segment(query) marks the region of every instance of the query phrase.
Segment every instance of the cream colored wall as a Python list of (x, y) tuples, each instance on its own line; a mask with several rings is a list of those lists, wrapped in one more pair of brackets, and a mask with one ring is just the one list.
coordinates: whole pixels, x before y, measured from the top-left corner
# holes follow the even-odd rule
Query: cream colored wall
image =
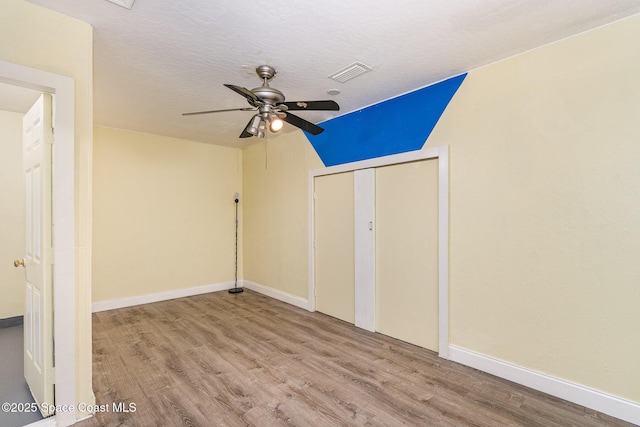
[(640, 308), (640, 174), (640, 51), (632, 40), (640, 40), (640, 15), (469, 73), (429, 140), (427, 146), (450, 144), (450, 156), (450, 322), (450, 341), (455, 345), (639, 402)]
[(91, 161), (93, 114), (92, 85), (92, 65), (93, 33), (90, 25), (22, 0), (3, 0), (0, 4), (0, 59), (6, 61), (70, 77), (75, 80), (75, 165), (76, 192), (75, 196), (76, 278), (76, 301), (69, 304), (75, 304), (76, 316), (76, 347), (77, 385), (76, 396), (79, 402), (93, 402), (91, 386), (91, 320), (90, 303), (91, 299), (90, 268), (91, 228), (90, 220), (91, 196)]
[[(104, 127), (95, 127), (94, 139), (93, 222), (93, 301), (104, 301), (186, 288), (234, 281), (235, 267), (235, 213), (234, 192), (240, 192), (242, 201), (242, 152), (238, 149)], [(238, 275), (242, 277), (242, 258)]]
[(0, 243), (0, 296), (0, 319), (24, 315), (24, 269), (14, 267), (12, 261), (23, 256), (25, 252), (25, 216), (24, 181), (22, 169), (22, 120), (23, 114), (5, 111), (0, 111)]
[(260, 141), (251, 145), (243, 150), (243, 187), (244, 196), (242, 200), (244, 216), (244, 279), (304, 298), (308, 297), (308, 170), (322, 168), (323, 164), (301, 131), (295, 131), (264, 141)]

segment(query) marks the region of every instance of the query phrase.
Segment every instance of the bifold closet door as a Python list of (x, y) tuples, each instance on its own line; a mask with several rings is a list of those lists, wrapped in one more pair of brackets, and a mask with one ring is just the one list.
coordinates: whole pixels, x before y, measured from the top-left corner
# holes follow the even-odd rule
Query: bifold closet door
[(316, 310), (345, 321), (354, 323), (354, 280), (355, 275), (354, 238), (354, 175), (352, 171), (343, 173), (316, 177), (314, 182), (315, 192), (314, 230), (315, 242), (315, 284)]
[(431, 159), (382, 167), (376, 169), (376, 300), (376, 330), (381, 333), (438, 352), (438, 159)]

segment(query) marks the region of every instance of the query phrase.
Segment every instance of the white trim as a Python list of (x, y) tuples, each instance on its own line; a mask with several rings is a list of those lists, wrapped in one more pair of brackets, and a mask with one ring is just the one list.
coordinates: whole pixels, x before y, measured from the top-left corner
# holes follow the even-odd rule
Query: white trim
[[(55, 94), (54, 98), (55, 132), (52, 161), (53, 181), (53, 238), (54, 269), (53, 276), (54, 298), (54, 338), (56, 343), (55, 364), (55, 400), (57, 405), (76, 405), (76, 313), (75, 208), (75, 96), (74, 79), (40, 70), (0, 60), (0, 81), (7, 83)], [(55, 420), (61, 427), (76, 423), (76, 411), (56, 413)]]
[(640, 425), (640, 404), (627, 400), (587, 387), (497, 359), (455, 346), (450, 344), (449, 349), (450, 360), (497, 376), (548, 394), (595, 410), (632, 423)]
[(449, 168), (448, 147), (438, 147), (438, 248), (438, 284), (439, 330), (438, 340), (439, 344), (439, 356), (445, 359), (449, 357), (449, 264), (448, 256), (449, 252)]
[(214, 292), (226, 290), (234, 287), (234, 281), (226, 282), (195, 287), (178, 289), (150, 294), (141, 295), (130, 297), (94, 302), (92, 305), (92, 313), (116, 309), (157, 302)]
[(354, 183), (354, 207), (355, 285), (355, 317), (354, 322), (355, 326), (374, 332), (376, 328), (376, 294), (375, 235), (375, 168), (369, 168), (354, 171), (353, 179)]
[(430, 159), (439, 157), (440, 150), (448, 147), (435, 147), (426, 149), (413, 151), (370, 159), (323, 168), (309, 171), (309, 176), (312, 177), (348, 172), (363, 169), (373, 168), (416, 161)]
[(315, 278), (315, 260), (314, 256), (315, 232), (314, 233), (315, 225), (315, 186), (314, 181), (315, 175), (311, 175), (313, 171), (309, 171), (308, 180), (308, 248), (308, 283), (307, 306), (307, 310), (312, 312), (315, 311)]
[(295, 306), (304, 309), (308, 309), (308, 301), (301, 297), (276, 289), (269, 287), (247, 280), (243, 280), (242, 283), (244, 288), (251, 290), (264, 295), (281, 301)]
[(315, 177), (378, 167), (437, 158), (439, 171), (438, 194), (439, 205), (438, 224), (439, 235), (438, 250), (439, 275), (438, 284), (439, 300), (438, 304), (439, 314), (438, 324), (439, 332), (439, 356), (448, 359), (449, 343), (449, 284), (448, 280), (449, 272), (449, 252), (448, 248), (449, 230), (449, 182), (448, 147), (444, 146), (419, 150), (339, 165), (308, 171), (308, 213), (309, 217), (308, 226), (309, 241), (308, 246), (309, 255), (308, 260), (309, 275), (308, 292), (308, 309), (312, 312), (315, 308), (315, 271), (314, 226), (315, 222), (314, 211)]

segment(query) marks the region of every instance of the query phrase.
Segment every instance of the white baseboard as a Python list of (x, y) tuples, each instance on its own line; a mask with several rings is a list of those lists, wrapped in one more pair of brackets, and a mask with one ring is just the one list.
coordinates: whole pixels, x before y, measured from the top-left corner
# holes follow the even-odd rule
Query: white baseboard
[[(234, 282), (225, 282), (222, 283), (168, 291), (125, 298), (94, 302), (92, 305), (92, 312), (97, 312), (127, 307), (185, 297), (218, 291), (227, 290), (234, 287)], [(237, 283), (241, 286), (259, 293), (304, 309), (308, 309), (308, 300), (304, 298), (276, 289), (265, 286), (251, 281), (242, 280)]]
[(304, 298), (279, 290), (272, 288), (253, 282), (247, 280), (243, 280), (242, 283), (244, 288), (257, 292), (270, 297), (295, 306), (303, 309), (308, 310), (308, 300)]
[(214, 284), (168, 291), (125, 298), (94, 302), (92, 305), (92, 312), (97, 312), (127, 307), (144, 304), (162, 301), (202, 294), (230, 289), (234, 286), (234, 282), (224, 282), (222, 283)]
[(449, 345), (449, 359), (462, 364), (491, 374), (563, 399), (598, 411), (629, 422), (640, 425), (640, 404), (571, 382), (496, 359), (465, 349)]

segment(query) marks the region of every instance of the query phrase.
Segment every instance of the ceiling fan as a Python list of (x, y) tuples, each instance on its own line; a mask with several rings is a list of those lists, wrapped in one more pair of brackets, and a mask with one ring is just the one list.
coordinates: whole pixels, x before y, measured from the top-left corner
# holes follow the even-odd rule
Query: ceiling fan
[(273, 132), (279, 131), (282, 127), (284, 121), (314, 135), (322, 133), (324, 129), (289, 112), (292, 111), (339, 111), (339, 105), (333, 100), (285, 102), (285, 95), (277, 89), (270, 87), (268, 83), (275, 75), (276, 71), (272, 66), (262, 65), (256, 68), (256, 72), (263, 81), (262, 86), (249, 90), (243, 87), (229, 84), (223, 85), (246, 98), (251, 107), (193, 112), (181, 114), (185, 116), (234, 111), (253, 111), (257, 112), (251, 119), (241, 134), (239, 138), (258, 137), (264, 137), (268, 128)]

